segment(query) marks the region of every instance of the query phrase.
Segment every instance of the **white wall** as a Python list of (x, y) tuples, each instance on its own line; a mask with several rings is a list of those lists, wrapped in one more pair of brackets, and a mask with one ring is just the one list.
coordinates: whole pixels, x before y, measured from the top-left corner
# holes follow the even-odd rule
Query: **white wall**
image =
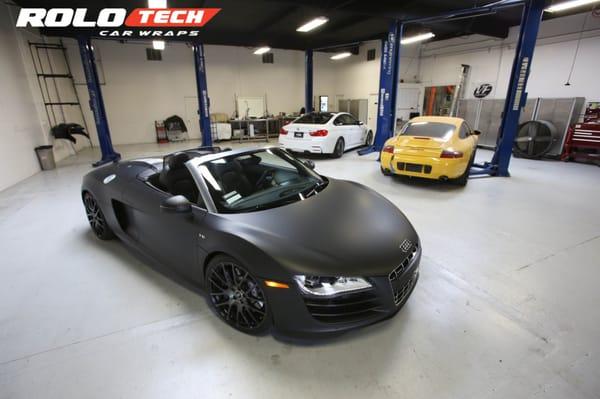
[[(102, 90), (113, 144), (155, 142), (154, 122), (177, 113), (185, 119), (186, 109), (185, 105), (186, 97), (197, 98), (192, 48), (182, 43), (167, 44), (162, 61), (146, 61), (146, 48), (151, 45), (141, 42), (121, 43), (114, 41), (94, 40), (93, 44), (97, 55), (99, 71), (103, 81)], [(239, 47), (206, 45), (205, 50), (208, 87), (211, 104), (211, 113), (225, 113), (231, 115), (235, 112), (235, 96), (267, 97), (268, 112), (275, 114), (281, 112), (291, 113), (299, 110), (304, 101), (304, 52), (274, 49), (275, 64), (263, 64), (260, 56), (252, 54), (253, 49)], [(70, 61), (73, 65), (75, 80), (85, 83), (76, 41), (66, 39)], [(86, 86), (80, 85), (78, 89), (82, 102), (87, 103), (89, 97)], [(94, 131), (92, 114), (86, 106), (86, 115), (90, 129)]]
[[(600, 100), (600, 81), (598, 77), (598, 65), (600, 61), (600, 18), (594, 18), (588, 13), (559, 18), (542, 22), (533, 58), (527, 90), (530, 97), (585, 97), (589, 101)], [(472, 68), (465, 95), (471, 97), (475, 87), (481, 83), (490, 83), (496, 87), (490, 98), (505, 98), (511, 67), (514, 57), (518, 26), (510, 29), (509, 37), (504, 40), (496, 40), (483, 36), (475, 35), (425, 44), (423, 48), (419, 78), (425, 86), (455, 84), (458, 76), (460, 64), (469, 64)], [(565, 86), (582, 28), (584, 32), (582, 38), (570, 86)]]
[(24, 69), (21, 52), (13, 21), (10, 16), (10, 11), (7, 5), (0, 4), (0, 74), (0, 119), (3, 123), (0, 132), (0, 191), (39, 171), (38, 162), (34, 153), (34, 147), (43, 143), (42, 128), (38, 117), (38, 113), (30, 90), (28, 77)]

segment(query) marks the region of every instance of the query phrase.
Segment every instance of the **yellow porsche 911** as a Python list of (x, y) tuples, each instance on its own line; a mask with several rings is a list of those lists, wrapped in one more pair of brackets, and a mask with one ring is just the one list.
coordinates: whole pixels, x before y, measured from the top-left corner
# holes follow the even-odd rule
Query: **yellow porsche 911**
[(386, 141), (380, 155), (381, 171), (386, 175), (396, 174), (430, 179), (449, 180), (461, 185), (466, 185), (470, 168), (474, 160), (477, 146), (479, 131), (471, 129), (463, 119), (452, 117), (425, 116), (411, 119), (402, 129), (400, 133)]

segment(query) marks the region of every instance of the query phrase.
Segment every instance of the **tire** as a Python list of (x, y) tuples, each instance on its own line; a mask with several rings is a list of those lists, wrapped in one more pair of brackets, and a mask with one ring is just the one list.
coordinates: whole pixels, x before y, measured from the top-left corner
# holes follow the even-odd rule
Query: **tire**
[(103, 240), (109, 240), (115, 237), (114, 233), (109, 226), (103, 213), (96, 199), (88, 192), (83, 193), (83, 201), (90, 227), (97, 237)]
[(271, 329), (272, 317), (265, 293), (260, 284), (259, 280), (255, 279), (237, 260), (225, 255), (219, 255), (211, 260), (206, 271), (206, 289), (210, 306), (220, 319), (239, 331), (251, 335), (262, 335)]
[(471, 157), (463, 174), (457, 178), (453, 179), (453, 183), (459, 186), (463, 187), (467, 185), (471, 167), (473, 165), (475, 157), (476, 149), (475, 149)]
[(365, 144), (365, 146), (371, 146), (373, 143), (373, 135), (372, 131), (369, 131), (367, 134)]
[(339, 138), (336, 143), (333, 154), (332, 154), (334, 158), (340, 158), (343, 156), (345, 145), (344, 140), (343, 138)]

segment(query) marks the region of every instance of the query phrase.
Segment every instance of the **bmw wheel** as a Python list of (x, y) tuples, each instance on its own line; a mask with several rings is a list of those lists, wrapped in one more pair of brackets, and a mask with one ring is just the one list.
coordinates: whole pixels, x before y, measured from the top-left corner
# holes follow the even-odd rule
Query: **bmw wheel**
[(270, 328), (271, 322), (270, 311), (265, 294), (258, 281), (243, 267), (230, 256), (216, 256), (209, 264), (206, 273), (207, 289), (209, 296), (209, 301), (213, 309), (221, 319), (234, 328), (247, 334), (258, 335), (266, 332)]
[(336, 143), (336, 144), (334, 148), (333, 157), (336, 158), (340, 158), (343, 156), (345, 145), (344, 140), (343, 138), (339, 138)]
[(373, 143), (373, 132), (371, 131), (370, 130), (367, 134), (365, 144), (367, 146), (371, 146)]
[(114, 238), (114, 233), (110, 228), (107, 223), (104, 215), (99, 205), (94, 197), (88, 192), (85, 192), (83, 196), (83, 200), (88, 220), (93, 231), (97, 237), (103, 240), (109, 240)]

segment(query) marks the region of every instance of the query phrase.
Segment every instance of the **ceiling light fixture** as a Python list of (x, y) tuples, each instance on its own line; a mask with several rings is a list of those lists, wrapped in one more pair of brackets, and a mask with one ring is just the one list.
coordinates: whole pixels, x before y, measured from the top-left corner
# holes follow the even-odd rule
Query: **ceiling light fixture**
[(167, 1), (165, 0), (148, 0), (148, 8), (167, 8)]
[(301, 32), (308, 32), (315, 29), (320, 26), (328, 22), (329, 20), (328, 18), (324, 17), (318, 17), (302, 25), (296, 29), (296, 31)]
[(153, 49), (158, 50), (164, 50), (165, 48), (165, 41), (159, 40), (154, 40), (156, 41), (152, 41), (152, 43)]
[(255, 55), (260, 55), (268, 52), (272, 49), (270, 47), (264, 46), (266, 47), (261, 47), (256, 49), (254, 52)]
[(337, 60), (341, 59), (346, 58), (352, 55), (350, 52), (343, 52), (334, 55), (330, 57), (332, 60)]
[(564, 2), (552, 5), (545, 9), (544, 11), (552, 13), (553, 12), (558, 12), (591, 4), (598, 2), (599, 0), (573, 0)]
[(410, 37), (404, 38), (401, 39), (401, 44), (406, 45), (406, 44), (410, 44), (421, 41), (427, 40), (431, 38), (435, 37), (435, 34), (431, 32), (427, 32), (429, 33), (425, 33)]

